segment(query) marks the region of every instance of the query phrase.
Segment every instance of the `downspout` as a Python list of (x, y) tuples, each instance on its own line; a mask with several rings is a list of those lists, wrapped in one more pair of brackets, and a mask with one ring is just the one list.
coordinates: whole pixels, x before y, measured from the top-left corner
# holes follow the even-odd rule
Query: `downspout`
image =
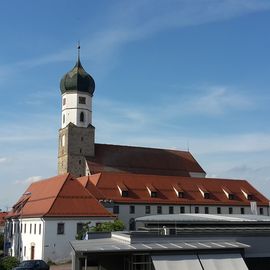
[(42, 224), (42, 259), (45, 260), (44, 255), (45, 240), (45, 221), (43, 217), (41, 218)]

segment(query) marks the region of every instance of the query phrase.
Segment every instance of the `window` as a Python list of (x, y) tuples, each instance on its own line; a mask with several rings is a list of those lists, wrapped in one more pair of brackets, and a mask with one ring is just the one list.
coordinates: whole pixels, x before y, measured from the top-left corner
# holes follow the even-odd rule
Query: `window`
[(228, 200), (234, 200), (234, 194), (229, 194), (228, 198), (230, 199)]
[(250, 194), (248, 194), (247, 197), (248, 200), (253, 200), (253, 196)]
[(59, 235), (63, 235), (64, 233), (64, 223), (58, 223), (57, 226), (57, 234)]
[(63, 106), (66, 105), (66, 98), (63, 98)]
[(122, 190), (122, 197), (128, 197), (128, 190)]
[(24, 233), (26, 233), (26, 222), (24, 225)]
[(151, 212), (151, 208), (148, 204), (146, 207), (145, 205), (145, 214), (150, 214)]
[(162, 214), (162, 206), (157, 206), (157, 214)]
[(136, 213), (135, 212), (135, 206), (134, 205), (130, 205), (129, 209), (129, 213), (132, 214)]
[(81, 141), (85, 140), (83, 139), (85, 138), (81, 137)]
[(26, 246), (24, 246), (24, 256), (26, 256)]
[(195, 209), (195, 213), (199, 213), (199, 207), (196, 206)]
[(82, 153), (82, 149), (80, 147), (79, 152)]
[(81, 165), (81, 160), (79, 160), (79, 164)]
[(174, 214), (174, 207), (173, 206), (169, 206), (169, 214)]
[[(78, 235), (83, 229), (83, 227), (84, 223), (77, 223), (77, 231), (76, 231)], [(96, 226), (97, 226), (97, 225), (96, 224)]]
[(229, 214), (233, 214), (233, 208), (231, 207), (229, 207)]
[(20, 231), (22, 234), (23, 225), (21, 222), (20, 227)]
[(65, 114), (63, 114), (63, 125), (65, 122)]
[(41, 224), (39, 224), (39, 234), (41, 234)]
[(264, 215), (264, 210), (261, 206), (259, 209), (259, 211), (260, 215)]
[(114, 205), (113, 208), (113, 213), (115, 214), (119, 214), (119, 206), (118, 205)]
[(209, 214), (209, 207), (205, 207), (205, 214)]
[(183, 214), (185, 213), (185, 208), (186, 207), (182, 206), (180, 208), (180, 213)]
[(30, 233), (31, 235), (32, 231), (32, 224), (30, 224), (29, 234)]
[(86, 97), (79, 96), (79, 104), (86, 104)]
[(242, 206), (240, 212), (241, 210), (241, 214), (245, 214), (245, 210)]
[(152, 198), (156, 198), (157, 196), (157, 192), (155, 191), (151, 191), (151, 196)]
[(184, 198), (184, 192), (183, 191), (179, 191), (178, 194), (179, 199), (180, 198)]
[(219, 207), (217, 207), (217, 214), (221, 214), (221, 208)]
[(36, 234), (36, 224), (34, 224), (34, 234)]
[(85, 119), (84, 115), (84, 112), (81, 112), (80, 115), (80, 122), (84, 122), (84, 117)]
[(63, 148), (65, 145), (65, 135), (63, 135), (61, 139), (61, 142)]
[(210, 194), (207, 192), (205, 192), (204, 195), (204, 199), (210, 199)]

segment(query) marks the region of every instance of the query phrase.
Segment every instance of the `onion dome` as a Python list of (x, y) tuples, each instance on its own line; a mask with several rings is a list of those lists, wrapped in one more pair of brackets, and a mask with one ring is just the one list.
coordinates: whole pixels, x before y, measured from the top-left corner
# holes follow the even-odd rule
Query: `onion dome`
[[(71, 71), (70, 71), (63, 76), (61, 80), (60, 85), (61, 93), (63, 94), (70, 91), (76, 91), (89, 93), (92, 96), (94, 92), (95, 88), (95, 84), (94, 80), (91, 76), (91, 75), (86, 72), (82, 66), (80, 61), (79, 52), (78, 54), (78, 58), (77, 62)], [(81, 47), (78, 47), (78, 52), (80, 48)]]

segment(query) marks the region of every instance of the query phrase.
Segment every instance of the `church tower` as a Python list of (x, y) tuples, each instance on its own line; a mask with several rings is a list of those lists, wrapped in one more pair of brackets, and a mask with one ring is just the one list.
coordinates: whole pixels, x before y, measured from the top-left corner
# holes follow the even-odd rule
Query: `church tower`
[(76, 63), (72, 70), (65, 74), (61, 80), (60, 86), (62, 97), (62, 111), (61, 128), (59, 132), (58, 161), (58, 174), (62, 174), (68, 172), (77, 177), (85, 175), (86, 171), (86, 165), (85, 156), (94, 156), (95, 129), (92, 125), (92, 99), (95, 88), (95, 83), (93, 79), (83, 68), (80, 61), (80, 46), (78, 46), (78, 58)]

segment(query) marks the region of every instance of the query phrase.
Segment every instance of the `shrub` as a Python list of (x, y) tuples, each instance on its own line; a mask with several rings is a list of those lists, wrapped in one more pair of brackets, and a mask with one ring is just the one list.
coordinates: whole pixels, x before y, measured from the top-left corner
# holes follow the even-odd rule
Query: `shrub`
[(7, 256), (0, 259), (0, 269), (3, 270), (10, 270), (15, 267), (19, 265), (19, 260), (17, 258), (9, 256)]

